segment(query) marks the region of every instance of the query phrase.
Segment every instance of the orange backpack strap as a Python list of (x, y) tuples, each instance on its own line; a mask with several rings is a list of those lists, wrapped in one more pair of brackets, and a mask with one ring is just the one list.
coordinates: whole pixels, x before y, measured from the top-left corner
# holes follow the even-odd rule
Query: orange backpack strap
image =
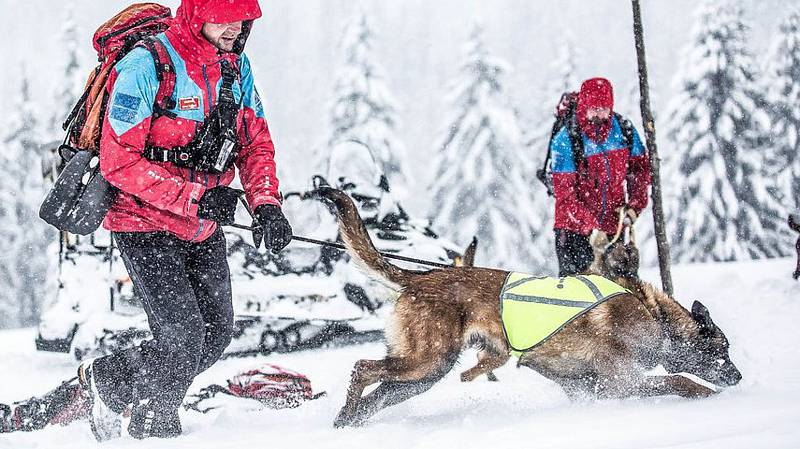
[(155, 97), (155, 102), (153, 106), (154, 115), (153, 119), (163, 115), (174, 119), (176, 116), (171, 110), (175, 108), (176, 102), (173, 96), (176, 83), (176, 76), (173, 61), (165, 45), (157, 38), (152, 36), (144, 39), (137, 45), (146, 48), (151, 54), (154, 61), (159, 87)]

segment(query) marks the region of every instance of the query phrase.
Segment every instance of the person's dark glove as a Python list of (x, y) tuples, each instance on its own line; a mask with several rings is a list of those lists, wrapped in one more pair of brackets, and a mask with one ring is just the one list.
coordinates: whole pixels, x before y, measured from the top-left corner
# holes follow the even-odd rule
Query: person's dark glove
[(281, 208), (277, 206), (269, 204), (265, 204), (257, 207), (255, 210), (255, 217), (263, 232), (264, 242), (266, 248), (276, 253), (280, 251), (284, 248), (291, 242), (293, 233), (291, 226), (281, 210)]
[(198, 217), (204, 219), (212, 220), (223, 226), (233, 224), (235, 220), (235, 215), (238, 199), (242, 191), (225, 186), (219, 186), (207, 190), (200, 199), (198, 206)]

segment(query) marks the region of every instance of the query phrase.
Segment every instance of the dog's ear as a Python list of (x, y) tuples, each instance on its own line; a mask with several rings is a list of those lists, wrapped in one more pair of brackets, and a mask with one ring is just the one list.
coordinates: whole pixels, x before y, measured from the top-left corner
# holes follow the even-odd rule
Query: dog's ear
[(477, 237), (473, 237), (472, 241), (466, 249), (464, 253), (463, 258), (462, 264), (469, 267), (474, 266), (475, 255), (477, 247), (478, 242)]
[(713, 329), (715, 325), (712, 320), (709, 312), (707, 308), (700, 302), (695, 300), (692, 305), (691, 314), (693, 318), (700, 326), (701, 330), (709, 330)]
[(796, 232), (800, 232), (800, 217), (794, 214), (790, 214), (789, 216), (788, 223), (790, 228)]

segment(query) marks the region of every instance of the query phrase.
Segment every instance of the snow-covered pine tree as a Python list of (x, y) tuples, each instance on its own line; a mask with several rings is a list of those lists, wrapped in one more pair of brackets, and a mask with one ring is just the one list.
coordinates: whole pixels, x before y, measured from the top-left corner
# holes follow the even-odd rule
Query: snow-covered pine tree
[(580, 87), (580, 80), (577, 79), (577, 61), (579, 56), (572, 39), (568, 34), (561, 40), (561, 44), (556, 58), (550, 66), (550, 73), (547, 91), (548, 96), (545, 100), (553, 104), (551, 109), (554, 109), (560, 98), (561, 94), (566, 92), (577, 91)]
[(328, 141), (328, 147), (317, 157), (322, 160), (317, 164), (327, 170), (329, 163), (329, 151), (340, 143), (350, 141), (359, 142), (367, 146), (389, 181), (393, 191), (402, 195), (407, 190), (408, 174), (405, 164), (406, 158), (405, 147), (396, 134), (397, 118), (397, 110), (396, 101), (390, 93), (383, 69), (375, 59), (372, 51), (373, 33), (365, 13), (361, 12), (352, 23), (346, 27), (341, 45), (342, 64), (336, 75), (335, 96), (331, 108), (331, 135)]
[(447, 117), (445, 134), (439, 146), (435, 161), (435, 176), (430, 190), (433, 196), (432, 216), (437, 229), (443, 235), (461, 245), (465, 245), (476, 235), (479, 240), (477, 264), (523, 270), (541, 270), (545, 262), (543, 251), (535, 242), (537, 235), (545, 229), (544, 217), (538, 214), (532, 199), (532, 191), (536, 189), (534, 173), (529, 171), (531, 155), (525, 153), (517, 114), (511, 105), (503, 89), (501, 78), (510, 69), (506, 63), (490, 55), (484, 45), (481, 28), (476, 25), (465, 48), (465, 58), (449, 99), (453, 111)]
[(63, 138), (63, 132), (61, 125), (77, 101), (80, 89), (85, 81), (85, 73), (81, 73), (79, 59), (79, 31), (75, 16), (75, 5), (73, 0), (66, 3), (66, 17), (62, 25), (61, 40), (64, 50), (65, 59), (62, 73), (56, 86), (54, 107), (47, 131), (48, 135), (52, 133), (54, 139)]
[(14, 230), (10, 227), (16, 224), (16, 213), (13, 187), (10, 179), (6, 174), (5, 164), (7, 151), (5, 142), (0, 140), (0, 161), (3, 165), (0, 168), (2, 175), (0, 179), (0, 255), (0, 304), (0, 328), (15, 327), (20, 324), (20, 315), (16, 297), (16, 292), (18, 288), (18, 280), (16, 276), (16, 256), (13, 250), (16, 243)]
[(772, 115), (772, 127), (770, 147), (773, 148), (773, 159), (769, 164), (777, 170), (776, 177), (783, 204), (788, 211), (796, 212), (800, 206), (800, 10), (794, 10), (781, 25), (773, 43), (767, 63), (766, 77), (769, 88), (769, 102)]
[(43, 196), (43, 181), (41, 171), (41, 140), (38, 115), (33, 105), (27, 76), (23, 74), (18, 101), (13, 110), (17, 113), (9, 119), (8, 130), (2, 141), (4, 148), (0, 170), (0, 253), (4, 254), (0, 262), (0, 303), (12, 306), (15, 312), (5, 319), (7, 325), (33, 325), (38, 320), (39, 306), (49, 293), (50, 283), (47, 278), (52, 262), (47, 249), (54, 240), (55, 234), (38, 217), (39, 204)]
[(673, 254), (677, 262), (717, 260), (722, 261), (779, 256), (786, 253), (789, 248), (783, 218), (785, 211), (769, 185), (770, 179), (763, 174), (766, 130), (770, 122), (764, 106), (764, 94), (757, 82), (752, 59), (746, 48), (747, 30), (740, 8), (727, 2), (704, 1), (698, 9), (692, 40), (685, 54), (676, 81), (678, 92), (671, 102), (666, 134), (669, 140), (665, 157), (668, 229), (671, 234)]

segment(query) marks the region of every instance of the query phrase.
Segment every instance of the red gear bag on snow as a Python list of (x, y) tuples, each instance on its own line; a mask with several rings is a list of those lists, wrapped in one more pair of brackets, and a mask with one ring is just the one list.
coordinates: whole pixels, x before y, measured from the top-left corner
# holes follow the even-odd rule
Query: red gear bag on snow
[[(242, 405), (246, 406), (249, 399), (260, 407), (266, 407), (274, 409), (295, 408), (306, 402), (324, 396), (325, 392), (314, 394), (310, 381), (305, 375), (274, 365), (268, 364), (258, 369), (250, 370), (237, 375), (227, 381), (227, 387), (214, 384), (202, 389), (196, 394), (187, 396), (184, 405), (185, 409), (205, 413), (211, 410)], [(60, 386), (40, 397), (35, 397), (8, 405), (0, 403), (0, 434), (9, 432), (38, 430), (50, 425), (67, 425), (77, 420), (87, 418), (90, 414), (90, 401), (76, 377), (62, 383)]]
[(187, 398), (184, 408), (206, 413), (211, 410), (222, 407), (225, 402), (220, 402), (216, 396), (221, 393), (225, 397), (241, 398), (254, 400), (269, 408), (278, 409), (299, 407), (303, 403), (324, 396), (325, 392), (314, 394), (310, 381), (305, 375), (274, 365), (268, 364), (258, 369), (247, 371), (235, 376), (227, 382), (227, 387), (214, 385), (201, 389), (199, 393)]

